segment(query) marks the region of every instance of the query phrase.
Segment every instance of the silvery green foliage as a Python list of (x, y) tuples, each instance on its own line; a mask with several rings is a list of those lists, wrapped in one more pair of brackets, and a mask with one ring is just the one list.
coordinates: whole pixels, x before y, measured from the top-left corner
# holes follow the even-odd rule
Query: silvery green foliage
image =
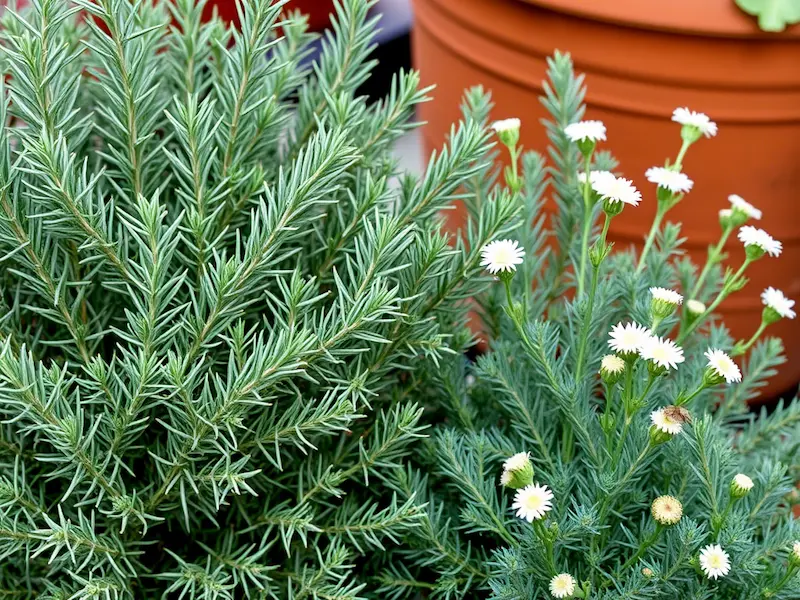
[[(402, 500), (412, 500), (424, 515), (408, 536), (409, 544), (374, 562), (381, 592), (391, 598), (414, 598), (420, 589), (442, 598), (490, 597), (496, 600), (550, 599), (549, 582), (558, 573), (569, 573), (576, 579), (578, 593), (597, 600), (800, 598), (800, 560), (790, 559), (792, 544), (800, 535), (790, 510), (797, 497), (800, 402), (781, 404), (770, 414), (750, 415), (747, 405), (783, 361), (781, 341), (763, 337), (741, 361), (743, 382), (706, 388), (685, 405), (694, 417), (676, 437), (651, 445), (650, 412), (698, 389), (707, 366), (703, 351), (710, 347), (733, 351), (734, 341), (718, 318), (707, 319), (682, 341), (687, 362), (661, 376), (647, 393), (648, 369), (639, 358), (630, 387), (644, 402), (626, 414), (621, 397), (624, 381), (609, 389), (597, 374), (611, 327), (623, 320), (651, 324), (649, 287), (661, 286), (687, 292), (694, 287), (698, 270), (682, 252), (680, 225), (668, 222), (656, 232), (655, 245), (639, 275), (637, 253), (621, 245), (601, 264), (593, 310), (589, 310), (589, 289), (580, 294), (575, 280), (581, 251), (582, 193), (574, 177), (583, 157), (562, 130), (583, 115), (583, 86), (566, 54), (551, 58), (543, 102), (552, 117), (545, 124), (550, 139), (549, 158), (532, 151), (523, 157), (524, 187), (520, 196), (524, 222), (511, 237), (525, 247), (525, 260), (511, 280), (512, 309), (500, 282), (480, 298), (481, 314), (491, 349), (471, 364), (454, 355), (437, 368), (415, 373), (427, 417), (434, 425), (424, 450), (392, 477), (392, 488)], [(518, 452), (530, 452), (536, 481), (554, 492), (553, 507), (544, 520), (532, 523), (516, 517), (511, 507), (515, 492), (499, 484), (504, 460)], [(683, 503), (683, 518), (646, 545), (656, 531), (649, 507), (656, 497), (669, 493)], [(710, 581), (696, 563), (702, 546), (718, 542), (731, 556), (728, 576)], [(749, 475), (756, 485), (748, 495), (732, 503), (729, 485), (737, 472)], [(715, 265), (698, 298), (709, 304), (723, 286), (722, 271)], [(659, 325), (658, 334), (677, 337), (683, 313), (679, 311)], [(611, 155), (595, 153), (594, 168), (616, 169)], [(655, 203), (655, 188), (641, 180), (645, 203)], [(559, 211), (551, 217), (541, 209), (548, 197), (554, 197)], [(468, 112), (485, 119), (490, 107), (473, 103)], [(582, 336), (587, 343), (585, 367), (578, 367)], [(613, 421), (602, 427), (608, 393)], [(598, 202), (590, 218), (599, 225), (603, 216)], [(613, 148), (613, 129), (607, 146)]]
[(445, 233), (437, 215), (462, 193), (461, 184), (481, 171), (494, 143), (481, 120), (468, 118), (452, 129), (446, 148), (432, 158), (423, 177), (400, 173), (389, 151), (395, 139), (414, 126), (409, 117), (426, 95), (415, 72), (397, 74), (389, 97), (371, 106), (355, 93), (375, 65), (369, 57), (376, 29), (369, 0), (342, 0), (314, 60), (305, 21), (283, 2), (241, 0), (239, 29), (201, 19), (204, 1), (149, 2), (126, 0), (32, 0), (23, 11), (11, 5), (2, 17), (2, 90), (0, 151), (0, 597), (85, 598), (355, 598), (365, 586), (352, 575), (362, 556), (394, 544), (425, 519), (425, 510), (413, 496), (385, 494), (381, 478), (399, 466), (423, 432), (422, 409), (404, 390), (414, 381), (407, 373), (428, 360), (432, 364), (468, 343), (464, 302), (491, 281), (480, 273), (480, 247), (515, 228), (516, 201), (499, 187), (482, 198), (462, 236)]

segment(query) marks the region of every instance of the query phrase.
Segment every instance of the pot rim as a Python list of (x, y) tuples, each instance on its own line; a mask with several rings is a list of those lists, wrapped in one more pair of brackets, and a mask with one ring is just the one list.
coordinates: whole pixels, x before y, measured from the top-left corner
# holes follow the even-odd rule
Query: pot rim
[[(800, 23), (790, 26), (782, 32), (764, 32), (757, 27), (757, 19), (741, 10), (733, 0), (551, 0), (512, 0), (588, 19), (644, 29), (714, 37), (757, 38), (788, 41), (800, 40)], [(658, 5), (659, 11), (652, 10), (654, 5)]]

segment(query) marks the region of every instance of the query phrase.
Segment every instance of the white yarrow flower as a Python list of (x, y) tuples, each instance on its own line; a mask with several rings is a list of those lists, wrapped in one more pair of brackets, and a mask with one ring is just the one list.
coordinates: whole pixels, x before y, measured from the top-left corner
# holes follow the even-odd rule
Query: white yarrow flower
[(617, 203), (621, 202), (633, 206), (637, 206), (641, 200), (641, 194), (636, 188), (631, 181), (621, 177), (598, 177), (592, 178), (590, 175), (590, 180), (593, 190), (604, 200), (613, 203)]
[(530, 484), (516, 492), (513, 504), (511, 509), (516, 509), (516, 515), (521, 518), (529, 522), (543, 518), (552, 508), (551, 500), (553, 499), (553, 494), (546, 485)]
[(500, 241), (494, 241), (488, 244), (481, 250), (482, 256), (481, 266), (485, 267), (490, 273), (495, 274), (502, 272), (511, 272), (516, 271), (516, 265), (523, 263), (524, 249), (514, 240), (504, 240)]
[(704, 354), (708, 361), (708, 366), (718, 377), (722, 377), (728, 383), (740, 382), (742, 379), (742, 374), (737, 364), (722, 350), (709, 348)]
[(502, 133), (502, 132), (518, 130), (521, 126), (521, 122), (519, 118), (506, 118), (508, 119), (499, 120), (492, 123), (491, 128), (497, 133)]
[(768, 286), (761, 294), (762, 301), (764, 305), (774, 310), (779, 315), (784, 318), (794, 319), (797, 313), (792, 309), (796, 302), (788, 298), (784, 295), (782, 291)]
[(696, 128), (707, 138), (717, 135), (717, 124), (711, 120), (706, 114), (690, 110), (684, 107), (674, 109), (672, 120), (683, 125), (691, 126)]
[(717, 544), (708, 545), (701, 551), (699, 560), (701, 568), (705, 575), (711, 579), (716, 579), (727, 575), (730, 570), (730, 558), (727, 552), (724, 551), (720, 545)]
[(762, 211), (758, 209), (738, 195), (734, 194), (729, 195), (728, 199), (734, 209), (737, 209), (746, 214), (750, 218), (757, 220), (762, 219)]
[(647, 180), (674, 193), (688, 193), (693, 187), (693, 181), (682, 172), (676, 171), (663, 167), (652, 167), (645, 172)]
[(639, 353), (646, 340), (652, 335), (649, 329), (635, 322), (631, 322), (624, 325), (620, 322), (612, 328), (608, 344), (616, 352), (628, 354)]
[(683, 296), (676, 291), (660, 287), (651, 287), (649, 290), (653, 298), (676, 306), (682, 304), (683, 300)]
[(606, 127), (601, 121), (593, 120), (582, 121), (568, 125), (564, 128), (564, 132), (572, 142), (585, 141), (597, 142), (606, 140)]
[(674, 436), (682, 432), (682, 423), (671, 416), (665, 409), (661, 408), (651, 413), (650, 418), (652, 423), (658, 431)]
[(562, 573), (555, 576), (550, 580), (549, 587), (551, 594), (556, 598), (568, 598), (573, 596), (576, 586), (576, 581), (569, 573)]
[(780, 255), (782, 250), (782, 243), (775, 239), (764, 230), (750, 226), (744, 226), (739, 229), (738, 236), (739, 240), (747, 247), (753, 245), (758, 247), (764, 252), (776, 257)]
[(640, 353), (642, 357), (653, 362), (657, 366), (668, 369), (676, 369), (678, 364), (683, 363), (685, 359), (682, 349), (671, 340), (653, 335), (648, 338), (644, 343), (641, 349)]

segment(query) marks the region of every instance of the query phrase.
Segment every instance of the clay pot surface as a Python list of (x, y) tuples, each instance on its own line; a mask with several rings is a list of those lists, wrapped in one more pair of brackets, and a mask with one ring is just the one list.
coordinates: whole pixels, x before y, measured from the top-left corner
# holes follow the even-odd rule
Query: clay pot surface
[[(433, 101), (420, 107), (426, 151), (441, 145), (450, 123), (459, 118), (459, 103), (464, 89), (479, 84), (492, 91), (495, 118), (522, 117), (522, 143), (528, 148), (544, 151), (548, 142), (539, 120), (547, 115), (539, 102), (547, 59), (555, 49), (571, 52), (577, 72), (585, 73), (588, 89), (586, 118), (603, 120), (608, 128), (608, 146), (620, 161), (620, 170), (643, 190), (644, 203), (614, 220), (610, 236), (618, 243), (641, 245), (655, 213), (655, 187), (644, 179), (645, 169), (675, 158), (680, 145), (679, 126), (669, 120), (675, 107), (684, 106), (707, 113), (720, 125), (718, 137), (694, 144), (684, 162), (684, 171), (696, 182), (693, 190), (668, 216), (668, 220), (681, 223), (686, 248), (698, 265), (705, 262), (707, 247), (719, 239), (718, 210), (728, 206), (727, 195), (737, 193), (765, 211), (759, 224), (785, 245), (780, 259), (764, 259), (748, 272), (751, 280), (746, 289), (728, 299), (721, 308), (726, 323), (736, 338), (748, 338), (761, 321), (760, 292), (769, 285), (782, 289), (789, 297), (800, 298), (800, 25), (779, 34), (761, 33), (754, 20), (737, 9), (732, 0), (608, 0), (599, 3), (582, 0), (414, 0), (413, 54), (424, 85), (436, 84)], [(800, 318), (775, 324), (768, 332), (782, 337), (789, 359), (764, 394), (780, 392), (800, 381)], [(732, 266), (740, 264), (744, 252), (734, 235), (727, 246)]]

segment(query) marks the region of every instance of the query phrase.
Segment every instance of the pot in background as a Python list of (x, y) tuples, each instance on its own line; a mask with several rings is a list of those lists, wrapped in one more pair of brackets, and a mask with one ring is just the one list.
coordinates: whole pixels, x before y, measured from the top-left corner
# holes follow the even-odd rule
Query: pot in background
[[(730, 0), (608, 0), (599, 3), (582, 0), (414, 0), (413, 55), (424, 85), (437, 84), (434, 100), (419, 107), (426, 151), (441, 145), (450, 123), (459, 118), (458, 105), (464, 89), (480, 83), (492, 91), (495, 118), (522, 117), (522, 144), (543, 152), (548, 142), (539, 121), (546, 114), (539, 101), (548, 56), (557, 48), (571, 53), (577, 71), (586, 73), (588, 118), (603, 120), (608, 127), (609, 147), (620, 161), (620, 170), (643, 190), (645, 200), (637, 210), (626, 211), (612, 222), (611, 236), (617, 243), (641, 245), (655, 213), (655, 188), (644, 179), (645, 169), (674, 158), (680, 145), (679, 126), (670, 121), (672, 111), (681, 105), (709, 114), (719, 125), (718, 137), (693, 144), (684, 163), (684, 171), (696, 182), (693, 190), (668, 216), (668, 220), (682, 223), (687, 249), (696, 263), (704, 264), (708, 245), (719, 240), (718, 210), (728, 206), (727, 195), (737, 193), (765, 211), (759, 224), (785, 245), (781, 259), (764, 259), (748, 272), (750, 284), (721, 305), (725, 321), (735, 338), (749, 338), (761, 321), (760, 292), (769, 285), (780, 288), (790, 297), (800, 297), (800, 25), (779, 34), (766, 34)], [(780, 393), (800, 381), (800, 319), (783, 320), (767, 331), (784, 339), (788, 360), (763, 394)], [(734, 234), (728, 245), (729, 263), (737, 266), (744, 254)]]

